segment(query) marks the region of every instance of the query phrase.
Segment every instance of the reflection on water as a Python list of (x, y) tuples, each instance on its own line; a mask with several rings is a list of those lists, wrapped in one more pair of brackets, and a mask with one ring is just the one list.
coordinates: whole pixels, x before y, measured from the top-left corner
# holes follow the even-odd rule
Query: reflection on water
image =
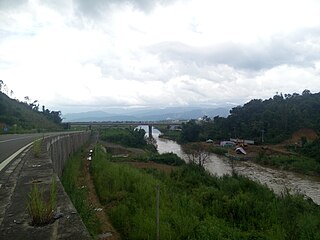
[[(250, 162), (234, 161), (234, 168), (236, 172), (262, 184), (266, 185), (276, 193), (279, 194), (286, 188), (293, 192), (301, 193), (311, 198), (315, 203), (320, 204), (320, 177), (313, 177), (295, 173), (266, 167)], [(231, 163), (228, 158), (215, 155), (216, 154), (211, 154), (208, 161), (205, 165), (206, 169), (213, 174), (220, 176), (231, 173)], [(159, 153), (171, 152), (176, 153), (180, 157), (186, 161), (188, 161), (186, 154), (182, 151), (181, 146), (174, 141), (159, 138), (160, 133), (157, 129), (153, 129), (153, 137), (156, 139)], [(146, 132), (148, 131), (147, 126), (142, 127)]]

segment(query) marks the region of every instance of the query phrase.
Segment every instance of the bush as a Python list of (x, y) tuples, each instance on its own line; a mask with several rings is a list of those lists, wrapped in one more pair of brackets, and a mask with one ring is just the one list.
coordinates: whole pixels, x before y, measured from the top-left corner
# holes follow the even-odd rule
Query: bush
[(183, 160), (175, 154), (173, 153), (164, 153), (162, 154), (154, 154), (149, 157), (149, 160), (157, 163), (171, 165), (175, 166), (179, 166), (185, 164), (185, 161)]

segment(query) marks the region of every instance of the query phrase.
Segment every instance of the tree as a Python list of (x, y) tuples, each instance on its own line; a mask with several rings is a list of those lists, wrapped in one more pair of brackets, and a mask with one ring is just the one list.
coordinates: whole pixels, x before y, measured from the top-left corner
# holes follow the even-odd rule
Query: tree
[(189, 162), (196, 164), (201, 167), (203, 167), (206, 162), (207, 162), (209, 158), (209, 154), (206, 150), (202, 145), (197, 143), (192, 143), (194, 144), (190, 144), (184, 145), (183, 149), (184, 151), (187, 155)]
[(189, 142), (194, 142), (199, 140), (199, 135), (201, 127), (197, 124), (195, 120), (191, 120), (186, 123), (183, 123), (182, 127), (182, 131), (181, 136), (182, 141)]
[(0, 80), (0, 93), (2, 91), (2, 87), (4, 83), (3, 80)]
[(307, 89), (306, 89), (302, 92), (302, 96), (310, 95), (311, 93), (311, 91)]

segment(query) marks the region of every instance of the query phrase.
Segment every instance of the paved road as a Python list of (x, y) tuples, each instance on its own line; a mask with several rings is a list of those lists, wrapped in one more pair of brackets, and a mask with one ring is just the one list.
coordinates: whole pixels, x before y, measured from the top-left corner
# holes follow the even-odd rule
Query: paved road
[(43, 134), (15, 134), (13, 135), (9, 134), (11, 135), (0, 135), (0, 163), (2, 162), (13, 154), (24, 146), (39, 138), (43, 136)]

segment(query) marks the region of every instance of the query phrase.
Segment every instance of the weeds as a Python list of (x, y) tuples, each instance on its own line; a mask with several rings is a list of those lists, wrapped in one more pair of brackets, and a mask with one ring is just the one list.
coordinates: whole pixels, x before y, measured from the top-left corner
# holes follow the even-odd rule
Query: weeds
[(40, 140), (36, 140), (33, 144), (33, 151), (34, 157), (39, 158), (41, 154), (42, 139), (38, 139)]
[(74, 155), (70, 158), (68, 160), (65, 165), (63, 175), (61, 180), (65, 190), (68, 194), (71, 200), (77, 211), (80, 215), (90, 234), (93, 236), (97, 235), (100, 232), (101, 224), (97, 217), (93, 207), (90, 203), (88, 199), (88, 193), (87, 189), (81, 186), (81, 180), (84, 164), (83, 158), (81, 155), (81, 150)]
[(291, 239), (292, 235), (296, 239), (320, 239), (320, 207), (309, 201), (304, 201), (302, 196), (294, 196), (287, 194), (279, 197), (266, 187), (239, 175), (219, 177), (212, 176), (202, 168), (195, 165), (186, 164), (169, 174), (158, 177), (155, 171), (143, 171), (122, 163), (115, 163), (110, 161), (110, 157), (97, 148), (91, 169), (95, 186), (100, 200), (109, 210), (109, 215), (114, 225), (121, 233), (123, 239), (155, 239), (156, 233), (156, 214), (155, 186), (160, 184), (160, 235), (162, 239)]
[(45, 196), (47, 195), (44, 187), (39, 187), (38, 184), (34, 184), (29, 195), (29, 199), (27, 204), (27, 208), (28, 212), (32, 219), (31, 224), (31, 225), (40, 226), (48, 224), (52, 222), (53, 220), (54, 213), (56, 209), (56, 202), (57, 188), (56, 181), (54, 177), (52, 177), (49, 196)]

